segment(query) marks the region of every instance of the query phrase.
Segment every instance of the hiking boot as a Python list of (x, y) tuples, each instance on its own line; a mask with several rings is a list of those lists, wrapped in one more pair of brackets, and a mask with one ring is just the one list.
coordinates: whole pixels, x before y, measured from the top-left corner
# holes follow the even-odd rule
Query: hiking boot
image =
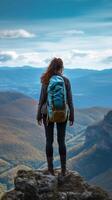
[(64, 155), (65, 156), (61, 155), (60, 157), (61, 165), (61, 173), (64, 177), (66, 174), (66, 156)]
[(55, 176), (54, 169), (48, 169), (48, 173), (54, 176)]
[(67, 172), (66, 169), (61, 169), (61, 174), (62, 176), (66, 176)]
[(48, 174), (49, 173), (52, 175), (56, 175), (54, 174), (53, 163), (53, 157), (47, 157), (48, 170)]

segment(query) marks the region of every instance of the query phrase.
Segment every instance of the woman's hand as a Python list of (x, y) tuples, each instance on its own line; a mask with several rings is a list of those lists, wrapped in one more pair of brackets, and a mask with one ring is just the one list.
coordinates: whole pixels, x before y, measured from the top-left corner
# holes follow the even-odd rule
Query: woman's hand
[(75, 121), (69, 121), (69, 126), (72, 126), (74, 122)]
[(42, 119), (38, 121), (37, 120), (38, 125), (40, 125), (41, 127), (42, 123)]

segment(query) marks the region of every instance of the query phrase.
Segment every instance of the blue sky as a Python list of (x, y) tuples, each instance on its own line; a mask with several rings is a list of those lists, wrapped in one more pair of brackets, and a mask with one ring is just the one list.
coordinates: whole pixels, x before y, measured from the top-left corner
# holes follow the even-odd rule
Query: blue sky
[(31, 65), (37, 67), (42, 67), (47, 66), (50, 60), (54, 57), (60, 57), (63, 59), (65, 67), (76, 68), (81, 68), (98, 69), (98, 70), (112, 67), (112, 1), (110, 0), (41, 0), (0, 0), (0, 66), (14, 66)]

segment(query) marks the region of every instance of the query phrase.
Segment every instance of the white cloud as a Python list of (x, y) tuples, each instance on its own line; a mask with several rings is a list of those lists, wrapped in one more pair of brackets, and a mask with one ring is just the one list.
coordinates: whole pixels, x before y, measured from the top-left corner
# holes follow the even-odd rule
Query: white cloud
[(0, 51), (0, 64), (4, 63), (8, 61), (12, 61), (16, 59), (17, 59), (18, 55), (17, 56), (16, 52), (12, 51)]
[(99, 70), (107, 68), (111, 68), (111, 62), (108, 63), (108, 66), (106, 62), (102, 62), (102, 61), (107, 59), (107, 58), (112, 56), (112, 51), (111, 49), (99, 51), (98, 50), (84, 51), (76, 49), (72, 49), (71, 51), (63, 50), (59, 51), (45, 52), (33, 52), (35, 51), (23, 53), (19, 52), (18, 53), (13, 51), (1, 52), (0, 53), (1, 58), (0, 62), (0, 66), (3, 66), (4, 64), (7, 66), (22, 66), (27, 65), (37, 67), (43, 67), (48, 66), (48, 65), (50, 61), (53, 57), (59, 57), (63, 59), (64, 65), (65, 67), (74, 68), (80, 68), (97, 69)]
[(78, 35), (82, 34), (80, 35), (84, 34), (84, 31), (80, 30), (73, 29), (65, 31), (64, 32), (65, 34), (74, 35), (80, 34)]
[[(4, 51), (4, 56), (2, 52), (1, 62), (0, 66), (1, 65), (5, 64), (9, 66), (14, 66), (31, 65), (36, 67), (40, 66), (44, 66), (48, 65), (49, 61), (55, 56), (61, 57), (64, 61), (64, 65), (67, 67), (77, 68), (75, 67), (94, 69), (101, 69), (108, 68), (112, 67), (111, 59), (112, 53), (111, 46), (112, 48), (112, 39), (111, 22), (96, 20), (97, 16), (93, 14), (91, 19), (87, 18), (87, 16), (83, 16), (83, 19), (77, 18), (48, 19), (37, 21), (29, 21), (28, 23), (24, 22), (22, 25), (18, 24), (19, 29), (14, 29), (16, 26), (16, 24), (11, 24), (13, 30), (4, 30), (0, 31), (0, 38), (6, 38), (6, 41), (5, 39), (0, 41), (0, 49)], [(32, 39), (27, 39), (23, 41), (17, 40), (11, 41), (13, 40), (7, 40), (7, 38), (26, 38), (30, 38), (36, 36), (32, 33), (34, 33), (39, 36)], [(15, 58), (11, 55), (5, 55), (5, 52), (8, 48), (11, 52), (15, 50)], [(101, 20), (103, 15), (106, 19), (108, 17), (108, 13), (104, 13), (100, 17)], [(10, 23), (7, 22), (3, 27), (10, 27)], [(31, 33), (25, 30), (32, 30)], [(21, 29), (22, 26), (25, 29)]]
[(50, 39), (55, 38), (53, 39), (58, 38), (60, 38), (58, 39), (65, 37), (70, 37), (79, 36), (84, 34), (84, 31), (82, 30), (75, 29), (71, 29), (67, 30), (69, 29), (65, 29), (63, 30), (58, 30), (47, 32), (45, 34), (46, 37)]
[(16, 29), (14, 30), (0, 30), (0, 36), (1, 40), (3, 38), (12, 38), (10, 39), (17, 38), (30, 38), (35, 37), (35, 34), (29, 32), (23, 29)]
[(111, 64), (112, 66), (112, 55), (110, 56), (108, 56), (101, 61), (106, 64)]
[(80, 58), (84, 57), (88, 55), (88, 52), (75, 49), (74, 48), (71, 52), (71, 58), (78, 58), (76, 57)]

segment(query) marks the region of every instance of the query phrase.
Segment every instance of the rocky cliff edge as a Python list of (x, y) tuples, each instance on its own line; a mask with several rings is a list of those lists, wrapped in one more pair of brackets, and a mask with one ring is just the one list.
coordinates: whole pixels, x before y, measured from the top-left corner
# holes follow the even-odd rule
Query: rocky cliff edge
[(2, 198), (2, 200), (112, 200), (105, 191), (98, 187), (91, 185), (90, 185), (81, 177), (79, 173), (75, 171), (67, 170), (67, 174), (65, 177), (61, 176), (59, 167), (55, 170), (55, 176), (48, 174), (46, 169), (40, 170), (30, 170), (28, 171), (24, 170), (20, 170), (18, 171), (16, 176), (14, 179), (14, 183), (15, 187), (14, 190), (7, 192)]

